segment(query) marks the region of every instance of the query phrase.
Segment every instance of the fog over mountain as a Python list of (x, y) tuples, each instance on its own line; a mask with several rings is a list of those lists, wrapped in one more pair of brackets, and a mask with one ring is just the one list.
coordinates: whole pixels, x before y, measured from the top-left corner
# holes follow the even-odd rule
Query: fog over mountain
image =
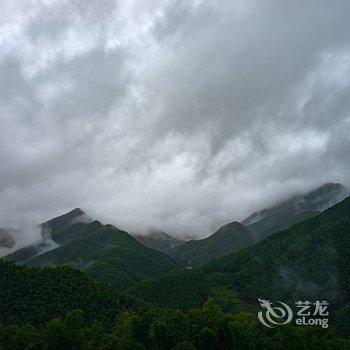
[(80, 206), (89, 216), (137, 233), (145, 227), (153, 226), (179, 237), (190, 235), (205, 237), (227, 222), (240, 221), (253, 212), (273, 205), (291, 196), (307, 192), (327, 182), (337, 182), (350, 186), (350, 2), (345, 0), (296, 2), (287, 0), (233, 1), (196, 0), (190, 1), (151, 0), (137, 1), (84, 0), (70, 1), (4, 1), (0, 5), (0, 228), (31, 227)]

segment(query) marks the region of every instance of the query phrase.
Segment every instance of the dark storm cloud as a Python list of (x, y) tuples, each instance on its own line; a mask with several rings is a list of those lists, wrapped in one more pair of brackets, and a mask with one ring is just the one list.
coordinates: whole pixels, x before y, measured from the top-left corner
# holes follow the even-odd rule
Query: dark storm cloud
[(294, 192), (307, 190), (326, 181), (349, 183), (350, 118), (349, 114), (350, 72), (350, 3), (346, 1), (165, 1), (150, 0), (141, 2), (120, 1), (6, 2), (1, 3), (0, 40), (0, 225), (15, 226), (42, 221), (77, 206), (85, 209), (90, 215), (133, 230), (150, 224), (177, 234), (205, 235), (226, 222), (242, 218), (252, 211)]
[[(166, 132), (175, 130), (190, 133), (212, 125), (218, 128), (218, 137), (212, 141), (221, 143), (247, 130), (251, 130), (265, 125), (277, 127), (293, 127), (303, 116), (298, 106), (299, 98), (298, 94), (309, 74), (320, 74), (322, 55), (350, 45), (348, 33), (350, 25), (346, 18), (350, 8), (349, 2), (339, 2), (331, 7), (328, 2), (293, 2), (261, 1), (247, 7), (241, 14), (235, 2), (210, 2), (189, 13), (188, 18), (182, 20), (183, 27), (174, 30), (172, 20), (178, 10), (172, 5), (160, 21), (157, 32), (163, 29), (164, 23), (168, 23), (172, 29), (166, 40), (162, 40), (159, 55), (159, 69), (156, 83), (161, 86), (157, 100), (163, 112), (157, 122)], [(318, 107), (327, 92), (317, 91), (321, 87), (315, 86), (311, 96), (305, 103), (305, 108), (312, 108), (315, 103)], [(319, 116), (314, 113), (311, 117), (318, 120)], [(327, 118), (328, 126), (332, 118)], [(163, 32), (168, 33), (167, 27)]]

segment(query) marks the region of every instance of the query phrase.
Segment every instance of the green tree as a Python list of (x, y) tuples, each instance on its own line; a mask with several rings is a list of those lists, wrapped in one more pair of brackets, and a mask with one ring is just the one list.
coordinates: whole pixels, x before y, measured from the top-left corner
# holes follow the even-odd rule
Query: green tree
[(169, 349), (173, 346), (175, 345), (176, 334), (173, 326), (172, 326), (168, 324), (163, 320), (158, 320), (152, 324), (150, 331), (150, 336), (153, 342), (153, 343), (157, 349)]
[(172, 350), (196, 350), (196, 347), (191, 343), (193, 342), (185, 341), (187, 342), (183, 342), (179, 343), (172, 348)]
[(212, 329), (208, 327), (204, 327), (199, 333), (196, 337), (196, 343), (198, 348), (202, 350), (213, 350), (217, 349), (219, 344), (219, 340), (217, 335)]
[(38, 349), (42, 343), (42, 340), (39, 333), (36, 328), (30, 325), (19, 326), (17, 325), (10, 325), (2, 328), (1, 337), (1, 344), (4, 349), (15, 350), (31, 350)]
[(205, 319), (206, 325), (213, 328), (217, 328), (222, 320), (223, 320), (223, 313), (219, 305), (215, 303), (214, 299), (213, 298), (209, 298), (204, 304), (202, 308), (202, 313)]

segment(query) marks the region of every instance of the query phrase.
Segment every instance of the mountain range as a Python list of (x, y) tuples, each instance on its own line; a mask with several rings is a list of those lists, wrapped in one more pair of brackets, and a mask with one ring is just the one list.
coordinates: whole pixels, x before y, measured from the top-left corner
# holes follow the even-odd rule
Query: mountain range
[(44, 243), (51, 239), (55, 245), (54, 249), (43, 251), (42, 247), (43, 243), (21, 249), (7, 256), (5, 259), (30, 266), (38, 265), (49, 266), (65, 264), (84, 270), (90, 275), (100, 281), (107, 282), (119, 288), (129, 287), (143, 279), (153, 277), (173, 269), (178, 266), (170, 257), (161, 252), (146, 247), (126, 232), (119, 229), (112, 225), (104, 225), (97, 221), (91, 221), (81, 209), (77, 208), (70, 212), (46, 222), (40, 225), (44, 236)]
[(328, 300), (334, 305), (341, 305), (350, 298), (350, 196), (340, 203), (309, 219), (291, 226), (289, 229), (275, 233), (254, 245), (234, 254), (224, 256), (203, 266), (204, 270), (209, 274), (218, 272), (234, 276), (232, 286), (235, 290), (239, 290), (245, 300), (253, 301), (258, 298), (290, 301), (294, 300), (317, 299)]
[[(37, 227), (41, 230), (42, 240), (31, 245), (22, 248), (8, 255), (6, 259), (29, 265), (49, 265), (68, 264), (87, 271), (93, 276), (103, 280), (113, 281), (118, 286), (131, 286), (146, 277), (153, 277), (180, 266), (195, 266), (208, 262), (252, 245), (275, 232), (285, 230), (295, 223), (303, 221), (316, 215), (323, 210), (345, 198), (349, 192), (346, 187), (338, 183), (327, 183), (305, 194), (291, 197), (272, 207), (258, 211), (248, 216), (242, 223), (234, 222), (224, 225), (206, 239), (184, 241), (177, 239), (162, 231), (154, 228), (148, 229), (147, 234), (130, 234), (111, 225), (104, 225), (89, 218), (83, 210), (79, 208), (43, 223)], [(11, 231), (0, 230), (0, 241), (5, 246), (13, 246), (14, 240)]]
[(251, 245), (275, 232), (285, 230), (294, 224), (302, 221), (314, 216), (333, 205), (341, 201), (349, 194), (349, 190), (344, 186), (338, 183), (327, 183), (305, 194), (291, 197), (272, 207), (253, 213), (240, 223), (236, 222), (226, 224), (206, 239), (198, 240), (192, 240), (176, 246), (167, 252), (170, 256), (180, 259), (187, 265), (191, 266), (201, 264), (222, 256), (239, 250), (247, 246)]
[[(289, 198), (274, 206), (252, 214), (240, 223), (236, 221), (225, 225), (205, 239), (182, 242), (159, 230), (153, 230), (147, 239), (89, 218), (82, 209), (78, 208), (39, 225), (42, 237), (41, 241), (15, 251), (0, 260), (0, 333), (0, 344), (5, 349), (9, 348), (154, 349), (269, 349), (271, 344), (280, 349), (290, 342), (297, 342), (290, 349), (347, 349), (350, 344), (345, 337), (350, 335), (350, 198), (346, 188), (339, 184), (326, 184), (308, 193)], [(330, 330), (291, 327), (268, 329), (257, 322), (258, 299), (283, 301), (291, 305), (299, 300), (327, 300), (330, 304)], [(8, 229), (0, 229), (0, 243), (4, 249), (14, 248), (17, 233)]]
[[(210, 296), (223, 307), (227, 310), (236, 311), (242, 309), (252, 308), (256, 310), (256, 302), (258, 298), (266, 300), (282, 300), (288, 303), (293, 303), (299, 300), (326, 300), (330, 302), (332, 313), (336, 311), (342, 315), (346, 324), (350, 318), (350, 196), (343, 201), (313, 217), (293, 225), (286, 230), (275, 233), (257, 243), (194, 268), (183, 270), (181, 276), (172, 272), (151, 281), (141, 283), (137, 286), (135, 294), (143, 299), (163, 307), (178, 308), (181, 298), (187, 300), (186, 308), (195, 307), (204, 299)], [(186, 296), (187, 290), (194, 290), (191, 301)], [(186, 288), (182, 288), (182, 281), (186, 281)]]

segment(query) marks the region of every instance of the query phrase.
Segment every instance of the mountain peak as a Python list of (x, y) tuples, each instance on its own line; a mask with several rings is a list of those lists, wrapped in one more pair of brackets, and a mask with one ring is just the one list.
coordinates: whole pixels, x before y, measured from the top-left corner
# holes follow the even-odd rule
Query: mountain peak
[(74, 224), (79, 223), (86, 224), (92, 221), (83, 210), (79, 208), (76, 208), (64, 214), (49, 220), (41, 224), (40, 226), (44, 235), (48, 233), (46, 232), (56, 233)]
[(225, 228), (229, 228), (229, 227), (233, 228), (237, 227), (235, 228), (240, 228), (245, 226), (242, 223), (235, 221), (228, 223), (221, 227), (218, 231), (221, 229)]
[(320, 200), (324, 197), (332, 195), (333, 199), (339, 196), (340, 200), (340, 201), (346, 197), (349, 193), (349, 192), (348, 188), (343, 185), (339, 183), (326, 183), (312, 190), (305, 195), (304, 198), (308, 200)]
[(160, 251), (165, 252), (184, 242), (183, 240), (174, 237), (159, 229), (153, 227), (149, 227), (146, 234), (139, 234), (133, 235), (137, 240), (143, 244), (149, 247)]
[(292, 197), (271, 207), (255, 212), (242, 221), (244, 225), (248, 226), (251, 231), (256, 234), (258, 239), (263, 238), (272, 233), (286, 229), (293, 224), (313, 216), (338, 203), (347, 197), (350, 193), (348, 188), (339, 183), (326, 183), (304, 194)]
[(229, 254), (254, 243), (254, 238), (251, 232), (241, 223), (234, 221), (223, 226), (210, 236), (204, 239), (198, 240), (192, 240), (182, 244), (174, 248), (169, 251), (170, 255), (184, 261), (190, 265), (197, 265), (220, 257), (226, 254)]
[(74, 209), (67, 214), (69, 214), (82, 215), (86, 213), (80, 208), (76, 208)]
[[(81, 217), (82, 216), (87, 217), (87, 214), (80, 208), (76, 208), (66, 213), (53, 218), (46, 222), (51, 222), (61, 220), (72, 220), (75, 218)], [(91, 219), (90, 220), (91, 222)]]

